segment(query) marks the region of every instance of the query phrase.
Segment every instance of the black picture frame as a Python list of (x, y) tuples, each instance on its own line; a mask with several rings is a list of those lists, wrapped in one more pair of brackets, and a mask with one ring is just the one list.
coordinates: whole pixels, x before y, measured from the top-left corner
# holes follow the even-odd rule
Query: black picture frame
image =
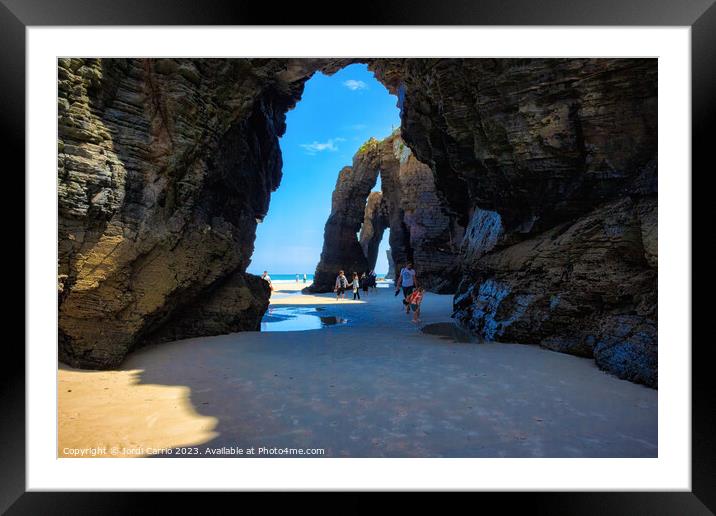
[[(467, 25), (691, 26), (692, 42), (692, 171), (699, 168), (706, 172), (709, 147), (713, 145), (707, 130), (714, 118), (716, 90), (716, 6), (713, 0), (600, 0), (490, 0), (486, 1), (454, 0), (441, 1), (387, 0), (345, 11), (333, 2), (314, 2), (294, 5), (241, 0), (225, 1), (155, 0), (0, 0), (0, 61), (2, 65), (0, 111), (6, 149), (25, 149), (25, 31), (28, 26), (59, 25)], [(588, 493), (482, 493), (478, 496), (498, 501), (501, 511), (525, 507), (533, 514), (712, 514), (716, 507), (716, 473), (714, 406), (709, 387), (711, 375), (707, 339), (704, 347), (692, 346), (692, 492)], [(170, 504), (186, 504), (185, 495), (142, 493), (96, 493), (25, 492), (25, 354), (22, 348), (7, 346), (4, 353), (6, 366), (2, 379), (1, 401), (3, 410), (0, 446), (0, 465), (3, 480), (0, 489), (0, 509), (10, 514), (75, 514), (134, 513), (163, 510)], [(370, 509), (374, 504), (369, 495), (346, 505), (354, 510)], [(12, 151), (18, 162), (13, 170), (25, 170), (24, 152)], [(22, 182), (16, 192), (25, 190)]]

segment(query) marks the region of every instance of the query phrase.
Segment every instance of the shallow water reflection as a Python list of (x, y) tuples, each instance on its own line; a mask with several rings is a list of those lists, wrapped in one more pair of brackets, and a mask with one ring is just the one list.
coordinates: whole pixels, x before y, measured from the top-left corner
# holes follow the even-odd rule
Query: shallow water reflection
[(289, 331), (300, 331), (318, 329), (334, 325), (347, 323), (347, 319), (339, 316), (323, 314), (325, 308), (321, 307), (273, 307), (269, 306), (269, 308), (263, 317), (261, 324), (261, 332)]

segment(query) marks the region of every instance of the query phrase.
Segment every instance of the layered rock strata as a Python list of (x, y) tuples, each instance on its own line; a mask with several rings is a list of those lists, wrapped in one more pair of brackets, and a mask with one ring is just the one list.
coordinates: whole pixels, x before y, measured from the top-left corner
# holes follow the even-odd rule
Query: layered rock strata
[(449, 60), (382, 60), (371, 64), (378, 77), (399, 96), (403, 138), (420, 161), (431, 166), (441, 193), (467, 229), (463, 245), (462, 281), (455, 299), (455, 318), (485, 339), (537, 343), (549, 348), (595, 358), (599, 366), (619, 376), (651, 386), (657, 386), (657, 261), (656, 238), (657, 168), (657, 64), (655, 59), (507, 59)]
[[(417, 161), (397, 131), (384, 140), (369, 139), (353, 157), (353, 166), (344, 168), (339, 175), (333, 195), (332, 212), (326, 224), (323, 249), (310, 292), (326, 292), (332, 290), (338, 270), (361, 272), (371, 270), (375, 267), (380, 242), (386, 229), (390, 229), (391, 260), (402, 267), (409, 260), (413, 261), (421, 284), (433, 292), (453, 293), (457, 285), (460, 249), (463, 230), (446, 212), (447, 208), (438, 197), (432, 172), (429, 167)], [(381, 179), (382, 192), (370, 192), (377, 182), (378, 175)]]
[(277, 139), (285, 130), (285, 114), (300, 97), (304, 82), (316, 68), (333, 66), (325, 61), (306, 60), (291, 63), (284, 60), (212, 59), (62, 59), (58, 60), (59, 350), (61, 360), (75, 366), (100, 368), (116, 366), (130, 349), (154, 336), (180, 313), (204, 314), (190, 323), (187, 318), (164, 334), (177, 338), (228, 331), (255, 330), (268, 303), (268, 291), (245, 271), (252, 255), (256, 221), (267, 213), (270, 193), (277, 188), (281, 177), (281, 156)]

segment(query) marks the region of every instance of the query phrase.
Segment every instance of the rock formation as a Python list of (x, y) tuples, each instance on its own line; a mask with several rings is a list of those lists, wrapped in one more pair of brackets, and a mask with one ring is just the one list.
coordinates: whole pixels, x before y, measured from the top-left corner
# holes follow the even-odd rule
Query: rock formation
[[(364, 61), (397, 98), (401, 114), (401, 142), (369, 142), (341, 174), (334, 196), (335, 218), (326, 225), (326, 240), (338, 243), (324, 255), (316, 277), (329, 273), (331, 288), (336, 266), (363, 271), (369, 264), (356, 235), (365, 219), (365, 201), (380, 172), (393, 256), (399, 267), (409, 256), (434, 291), (450, 291), (458, 282), (454, 317), (471, 330), (487, 339), (537, 343), (549, 348), (595, 358), (599, 366), (621, 377), (657, 386), (657, 63), (655, 59), (563, 59), (60, 59), (58, 63), (59, 322), (60, 358), (75, 366), (113, 367), (133, 348), (148, 341), (257, 328), (268, 297), (264, 285), (245, 272), (252, 253), (256, 221), (264, 216), (282, 175), (278, 138), (285, 131), (285, 113), (299, 100), (306, 80), (317, 70), (329, 74), (354, 61)], [(341, 180), (354, 195), (339, 191)]]
[(373, 191), (369, 194), (365, 208), (363, 223), (360, 230), (359, 241), (364, 256), (366, 257), (368, 271), (373, 270), (377, 261), (379, 246), (386, 228), (389, 228), (389, 216), (387, 204), (383, 200), (382, 192)]
[[(409, 260), (413, 261), (421, 283), (429, 290), (442, 293), (453, 293), (457, 285), (461, 242), (463, 230), (446, 212), (447, 208), (438, 196), (433, 175), (429, 167), (417, 161), (400, 137), (400, 132), (396, 131), (382, 141), (372, 138), (363, 145), (353, 158), (353, 166), (344, 168), (339, 175), (333, 195), (332, 211), (326, 224), (323, 251), (314, 278), (314, 282), (307, 290), (314, 292), (327, 292), (333, 289), (336, 274), (339, 269), (361, 272), (375, 268), (379, 245), (385, 229), (390, 228), (391, 260), (402, 267)], [(370, 192), (380, 175), (383, 192)]]
[[(397, 178), (397, 199), (393, 204), (399, 206), (395, 211), (400, 219), (391, 229), (399, 224), (407, 235), (407, 254), (412, 260), (420, 279), (420, 284), (430, 291), (443, 294), (453, 294), (459, 282), (460, 253), (464, 230), (437, 191), (434, 175), (430, 168), (417, 160), (401, 138), (394, 136), (392, 140), (393, 154), (398, 160), (398, 166), (394, 173)], [(405, 264), (400, 262), (400, 257), (394, 253), (393, 258), (401, 267)]]
[(363, 164), (363, 160), (354, 158), (354, 165), (345, 167), (340, 171), (332, 198), (332, 209), (324, 230), (324, 244), (319, 263), (315, 272), (313, 283), (306, 289), (311, 292), (329, 292), (333, 290), (338, 271), (343, 270), (350, 277), (351, 272), (362, 272), (369, 269), (369, 265), (357, 236), (365, 217), (366, 201), (371, 189), (375, 185), (378, 173), (378, 168)]
[(467, 229), (463, 245), (462, 281), (455, 299), (455, 318), (486, 339), (531, 343), (584, 356), (594, 356), (599, 366), (621, 377), (656, 387), (657, 383), (657, 248), (656, 244), (657, 154), (657, 67), (654, 59), (482, 59), (474, 60), (382, 60), (371, 63), (379, 78), (399, 96), (403, 137), (419, 160), (433, 169), (439, 189)]
[(385, 277), (387, 279), (395, 279), (396, 275), (395, 266), (395, 264), (392, 258), (392, 253), (390, 249), (387, 249), (386, 252), (388, 263), (388, 271)]
[[(270, 193), (279, 186), (282, 161), (277, 139), (285, 131), (285, 114), (300, 97), (304, 82), (318, 66), (331, 70), (331, 62), (318, 60), (299, 61), (232, 59), (60, 59), (58, 63), (59, 353), (62, 360), (74, 366), (99, 368), (116, 366), (127, 352), (142, 342), (229, 331), (256, 330), (268, 302), (268, 291), (245, 271), (252, 255), (256, 221), (266, 215)], [(176, 324), (179, 312), (189, 316)]]

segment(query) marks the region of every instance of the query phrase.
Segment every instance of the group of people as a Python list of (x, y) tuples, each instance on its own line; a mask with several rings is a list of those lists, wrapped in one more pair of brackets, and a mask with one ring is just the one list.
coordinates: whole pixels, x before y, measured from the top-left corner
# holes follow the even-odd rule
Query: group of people
[(343, 270), (340, 270), (336, 279), (334, 290), (336, 293), (338, 299), (343, 299), (347, 290), (351, 287), (353, 294), (353, 300), (360, 300), (360, 293), (361, 287), (366, 296), (371, 287), (376, 289), (377, 283), (375, 271), (371, 271), (367, 273), (364, 272), (360, 277), (357, 272), (353, 272), (351, 281), (349, 282)]
[[(408, 262), (400, 271), (396, 283), (395, 296), (398, 296), (402, 288), (403, 302), (406, 316), (413, 312), (412, 322), (419, 323), (421, 306), (424, 294), (424, 288), (418, 285), (417, 275), (412, 263)], [(376, 288), (376, 275), (374, 271), (364, 273), (359, 277), (358, 273), (354, 271), (350, 283), (343, 270), (337, 274), (334, 290), (338, 299), (344, 299), (345, 293), (350, 287), (353, 294), (353, 300), (360, 300), (360, 290), (367, 294), (370, 288)], [(268, 283), (270, 290), (274, 290), (272, 282), (268, 272), (264, 271), (261, 278)], [(296, 281), (301, 280), (297, 274)], [(304, 283), (307, 277), (304, 273)]]
[[(407, 315), (413, 312), (412, 322), (417, 323), (421, 322), (420, 317), (420, 311), (424, 293), (424, 288), (418, 285), (417, 275), (412, 263), (409, 262), (400, 272), (396, 283), (395, 296), (398, 296), (402, 288), (403, 298), (403, 304)], [(343, 299), (347, 289), (352, 288), (353, 296), (353, 300), (360, 300), (360, 289), (363, 288), (364, 293), (367, 293), (369, 288), (376, 286), (376, 277), (374, 272), (365, 273), (359, 278), (358, 273), (354, 271), (350, 283), (343, 270), (337, 274), (334, 290), (338, 299)]]

